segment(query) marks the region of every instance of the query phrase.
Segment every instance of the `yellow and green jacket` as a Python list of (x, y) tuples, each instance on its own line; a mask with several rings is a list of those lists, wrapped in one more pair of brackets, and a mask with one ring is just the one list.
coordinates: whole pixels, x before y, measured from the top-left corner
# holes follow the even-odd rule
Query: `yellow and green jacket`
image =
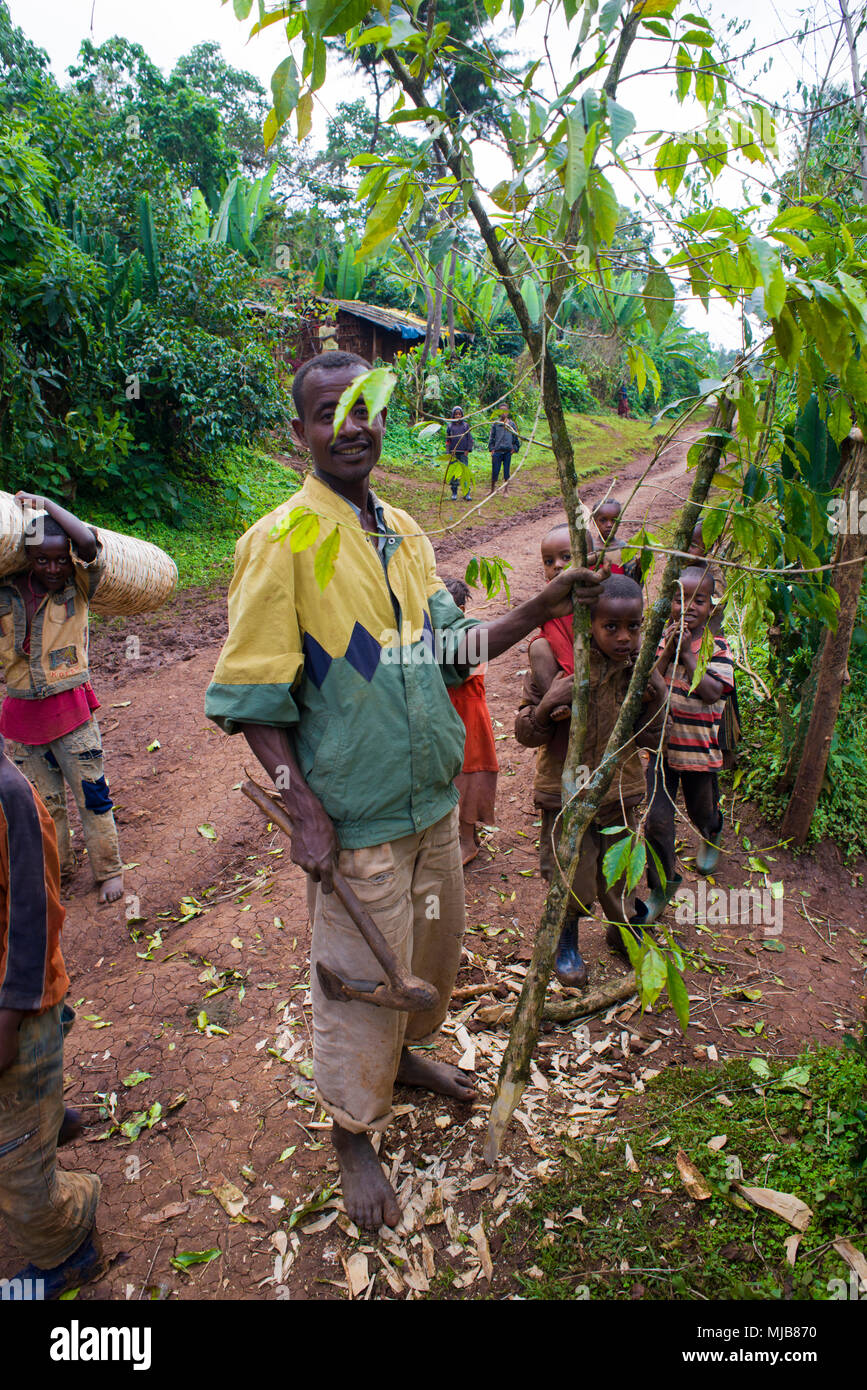
[[(380, 556), (375, 537), (363, 531), (355, 508), (311, 473), (298, 493), (253, 526), (236, 544), (234, 576), (228, 594), (229, 632), (206, 696), (205, 713), (229, 734), (245, 723), (288, 728), (303, 776), (333, 822), (342, 847), (352, 849), (379, 844), (423, 830), (447, 814), (459, 799), (452, 780), (462, 767), (464, 728), (447, 695), (446, 684), (461, 684), (470, 671), (449, 659), (457, 638), (476, 623), (464, 618), (437, 575), (432, 545), (409, 514), (372, 498), (387, 535)], [(272, 539), (274, 526), (298, 507), (310, 508), (319, 518), (319, 537), (313, 546), (293, 554), (289, 542)], [(337, 526), (340, 547), (332, 579), (321, 590), (314, 573), (316, 553)]]
[(70, 546), (74, 571), (69, 583), (57, 593), (45, 595), (31, 620), (29, 653), (23, 649), (27, 634), (25, 603), (17, 584), (23, 572), (17, 572), (0, 580), (0, 661), (8, 690), (15, 698), (36, 700), (81, 686), (89, 681), (88, 651), (89, 603), (105, 571), (102, 547), (98, 542), (98, 553), (92, 561), (84, 562)]

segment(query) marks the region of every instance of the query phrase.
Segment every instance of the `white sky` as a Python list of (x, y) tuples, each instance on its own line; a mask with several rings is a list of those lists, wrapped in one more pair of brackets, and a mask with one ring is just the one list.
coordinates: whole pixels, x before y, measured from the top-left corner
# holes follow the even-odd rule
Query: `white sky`
[[(98, 45), (117, 33), (142, 46), (153, 61), (166, 72), (198, 42), (217, 40), (228, 62), (255, 73), (267, 89), (271, 73), (287, 51), (282, 26), (276, 25), (250, 41), (246, 38), (252, 21), (241, 24), (235, 19), (232, 4), (213, 0), (8, 0), (13, 21), (21, 26), (30, 39), (48, 52), (56, 76), (63, 81), (84, 37)], [(707, 14), (719, 32), (732, 20), (749, 20), (749, 30), (733, 41), (733, 52), (741, 53), (753, 36), (758, 45), (773, 45), (783, 38), (789, 42), (767, 50), (754, 60), (756, 70), (766, 57), (773, 56), (770, 71), (762, 74), (756, 88), (766, 102), (795, 103), (794, 93), (797, 77), (814, 82), (817, 69), (823, 74), (830, 51), (829, 34), (836, 33), (840, 18), (836, 0), (819, 0), (812, 6), (785, 0), (699, 0), (693, 7)], [(660, 128), (683, 129), (691, 120), (704, 121), (703, 108), (677, 105), (668, 76), (627, 76), (665, 61), (669, 46), (644, 40), (635, 45), (617, 98), (636, 115), (638, 136)], [(727, 347), (739, 345), (739, 331), (731, 310), (712, 301), (709, 315), (697, 301), (687, 304), (687, 321)], [(365, 88), (344, 64), (339, 79), (330, 76), (321, 94), (313, 136), (322, 137), (326, 115), (340, 102), (364, 94)], [(575, 43), (563, 27), (550, 33), (549, 44), (558, 78), (569, 77), (569, 59)], [(522, 24), (520, 52), (529, 57), (542, 56), (543, 10)], [(805, 66), (791, 37), (805, 22), (822, 30), (811, 39), (810, 62)], [(842, 45), (832, 66), (832, 79), (851, 88), (848, 57)], [(492, 185), (499, 176), (496, 153), (491, 150), (484, 162), (477, 156), (482, 177)], [(729, 174), (722, 186), (732, 207), (743, 203), (740, 180)], [(621, 200), (628, 206), (632, 200), (629, 184), (621, 178), (614, 180)], [(651, 190), (654, 181), (649, 178), (642, 186)], [(858, 13), (858, 0), (850, 6)]]

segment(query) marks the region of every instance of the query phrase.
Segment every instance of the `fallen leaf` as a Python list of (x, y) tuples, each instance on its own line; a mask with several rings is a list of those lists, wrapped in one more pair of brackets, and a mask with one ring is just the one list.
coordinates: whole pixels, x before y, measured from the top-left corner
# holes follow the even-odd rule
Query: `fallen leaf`
[(470, 1232), (480, 1259), (484, 1276), (489, 1282), (492, 1277), (493, 1267), (490, 1249), (483, 1223), (481, 1220), (477, 1225), (471, 1228)]
[(864, 1289), (867, 1290), (867, 1260), (862, 1252), (855, 1247), (849, 1240), (841, 1238), (833, 1242), (833, 1247), (846, 1263), (858, 1276)]
[(144, 1214), (141, 1219), (143, 1223), (158, 1224), (184, 1214), (190, 1209), (190, 1202), (174, 1202), (166, 1205), (156, 1212)]
[(358, 1297), (365, 1291), (370, 1280), (368, 1260), (367, 1256), (357, 1251), (346, 1260), (341, 1255), (341, 1260), (346, 1276), (349, 1289), (349, 1296), (353, 1299)]
[(236, 936), (231, 939), (230, 944), (234, 949), (239, 950), (243, 949), (243, 941), (238, 937)]
[(221, 1173), (211, 1187), (212, 1194), (230, 1217), (234, 1218), (240, 1215), (247, 1204), (247, 1197), (237, 1186), (227, 1180)]
[(206, 1251), (193, 1251), (181, 1252), (169, 1261), (172, 1266), (182, 1272), (188, 1273), (191, 1266), (209, 1263), (220, 1256), (221, 1250), (213, 1248)]
[(813, 1210), (793, 1194), (782, 1193), (772, 1189), (748, 1186), (738, 1183), (734, 1185), (751, 1204), (770, 1211), (802, 1232), (806, 1229), (813, 1216)]
[(161, 748), (159, 740), (155, 740), (148, 745), (146, 750), (149, 754)]
[(784, 1244), (786, 1259), (789, 1265), (794, 1267), (798, 1249), (802, 1236), (799, 1231), (787, 1238)]
[(152, 1074), (149, 1072), (141, 1070), (135, 1070), (126, 1077), (122, 1079), (122, 1084), (127, 1087), (135, 1087), (143, 1081), (151, 1078)]
[(213, 825), (209, 823), (206, 823), (201, 825), (197, 826), (198, 833), (205, 838), (211, 840), (217, 840), (217, 833)]
[(724, 1134), (715, 1136), (707, 1141), (707, 1147), (714, 1152), (721, 1150), (727, 1142), (727, 1135)]
[(628, 1171), (635, 1173), (640, 1171), (633, 1154), (630, 1144), (626, 1141), (625, 1148), (625, 1160)]
[(682, 1149), (678, 1149), (676, 1156), (676, 1164), (686, 1191), (696, 1201), (708, 1200), (712, 1195), (711, 1190), (702, 1174), (689, 1159)]
[(311, 1235), (323, 1231), (329, 1227), (332, 1223), (338, 1219), (341, 1214), (337, 1209), (330, 1211), (313, 1223), (305, 1227), (301, 1228), (301, 1235)]

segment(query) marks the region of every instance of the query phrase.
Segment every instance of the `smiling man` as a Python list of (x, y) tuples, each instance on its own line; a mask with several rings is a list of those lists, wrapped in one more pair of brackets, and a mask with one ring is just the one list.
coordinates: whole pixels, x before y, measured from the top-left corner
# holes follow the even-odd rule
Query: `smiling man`
[[(306, 363), (294, 377), (295, 435), (312, 453), (313, 470), (298, 493), (248, 531), (236, 546), (235, 573), (229, 592), (229, 633), (206, 698), (206, 713), (228, 733), (242, 732), (280, 792), (293, 826), (291, 859), (306, 872), (312, 924), (311, 979), (314, 1025), (314, 1070), (317, 1098), (332, 1118), (347, 1213), (362, 1226), (396, 1225), (401, 1212), (369, 1138), (390, 1122), (394, 1081), (470, 1102), (476, 1097), (471, 1078), (457, 1068), (411, 1052), (407, 1044), (432, 1038), (444, 1020), (459, 963), (464, 927), (464, 893), (454, 776), (462, 766), (464, 730), (445, 689), (467, 678), (472, 661), (501, 654), (547, 618), (571, 611), (572, 585), (584, 603), (597, 597), (604, 573), (570, 569), (504, 617), (482, 626), (464, 618), (438, 576), (432, 545), (409, 515), (380, 500), (369, 486), (370, 474), (381, 454), (386, 411), (371, 418), (361, 397), (335, 435), (334, 422), (340, 395), (370, 364), (351, 354), (328, 351)], [(411, 1014), (325, 997), (315, 967), (319, 961), (351, 980), (378, 980), (383, 973), (332, 890), (335, 867), (345, 877), (407, 969), (436, 985), (439, 1008)], [(307, 508), (319, 518), (318, 544), (295, 554), (273, 531), (296, 508)], [(337, 527), (340, 545), (334, 576), (321, 591), (314, 571), (316, 550)]]

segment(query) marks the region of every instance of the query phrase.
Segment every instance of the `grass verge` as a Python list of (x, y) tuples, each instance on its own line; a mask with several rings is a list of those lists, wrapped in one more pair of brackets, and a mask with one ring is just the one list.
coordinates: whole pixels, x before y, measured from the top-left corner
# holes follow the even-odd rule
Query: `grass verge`
[[(856, 1046), (807, 1050), (795, 1063), (730, 1061), (712, 1070), (671, 1069), (648, 1083), (646, 1096), (634, 1101), (607, 1134), (584, 1140), (561, 1139), (565, 1159), (560, 1174), (504, 1225), (504, 1245), (497, 1263), (516, 1271), (510, 1278), (511, 1290), (528, 1299), (701, 1299), (718, 1300), (831, 1299), (852, 1297), (850, 1270), (832, 1243), (846, 1237), (862, 1250), (867, 1229), (867, 1051)], [(791, 1224), (741, 1198), (735, 1183), (740, 1170), (745, 1184), (791, 1194), (807, 1204), (813, 1214), (791, 1265), (785, 1244), (796, 1232)], [(705, 1200), (693, 1200), (685, 1189), (676, 1163), (679, 1150), (700, 1172), (712, 1194)], [(710, 1139), (728, 1136), (718, 1152), (708, 1147)]]

